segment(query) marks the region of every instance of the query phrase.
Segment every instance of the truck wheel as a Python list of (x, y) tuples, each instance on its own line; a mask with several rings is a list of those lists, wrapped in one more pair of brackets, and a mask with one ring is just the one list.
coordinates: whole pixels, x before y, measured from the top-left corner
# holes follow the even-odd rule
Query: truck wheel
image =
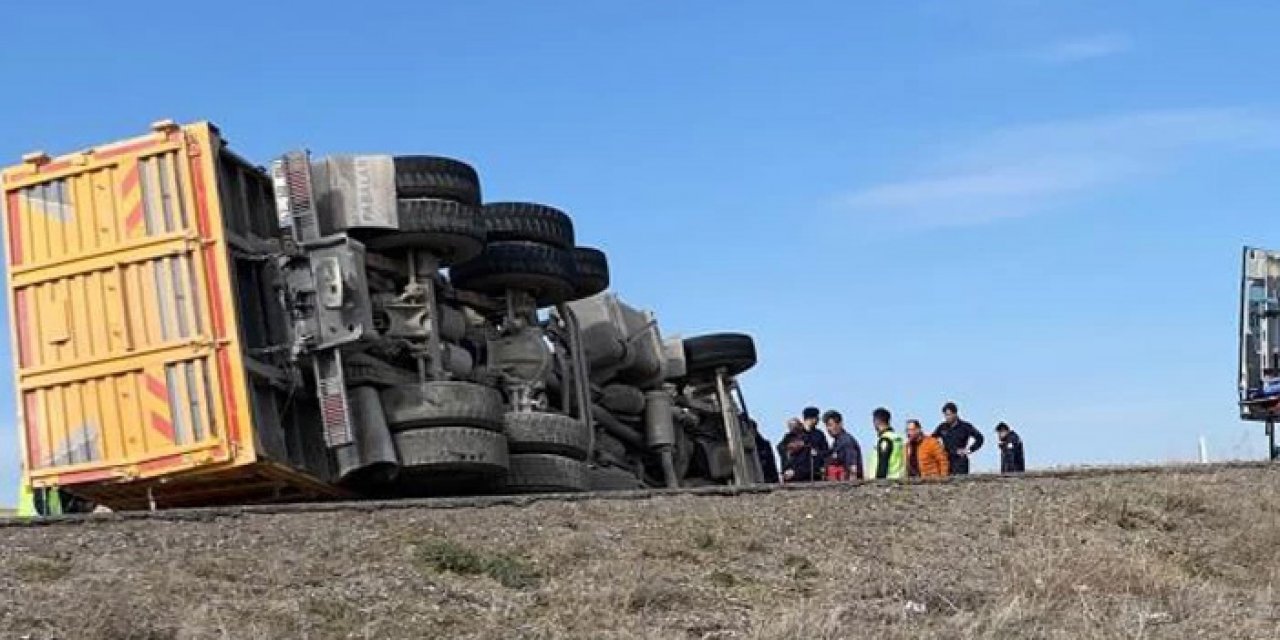
[(500, 242), (489, 244), (478, 257), (454, 266), (450, 271), (451, 282), (458, 288), (491, 295), (502, 295), (508, 290), (526, 291), (533, 295), (540, 306), (549, 306), (569, 300), (573, 295), (573, 264), (570, 255), (563, 250), (529, 242)]
[(608, 466), (601, 466), (588, 469), (588, 488), (593, 491), (612, 491), (644, 489), (648, 487), (634, 473), (618, 467)]
[(466, 163), (454, 159), (435, 156), (399, 156), (394, 158), (395, 175), (397, 195), (401, 198), (428, 198), (448, 200), (470, 205), (479, 205), (481, 201), (479, 178), (475, 169)]
[(468, 427), (449, 426), (419, 429), (398, 432), (393, 436), (402, 469), (406, 472), (418, 474), (457, 473), (484, 475), (500, 475), (509, 469), (510, 464), (505, 438), (501, 433)]
[(683, 480), (689, 474), (696, 445), (683, 428), (677, 427), (676, 443), (674, 447), (673, 456), (676, 477)]
[(398, 385), (382, 390), (381, 398), (388, 425), (392, 431), (402, 431), (441, 426), (463, 426), (501, 432), (503, 428), (504, 402), (501, 393), (493, 388), (473, 383), (457, 381), (435, 381), (424, 384), (415, 383)]
[(482, 252), (486, 236), (484, 224), (477, 207), (443, 200), (423, 199), (399, 199), (397, 206), (400, 230), (372, 235), (364, 242), (371, 249), (377, 251), (412, 249), (430, 252), (439, 258), (442, 265), (446, 266), (474, 258)]
[(620, 384), (609, 384), (602, 389), (598, 404), (614, 414), (635, 415), (643, 414), (645, 407), (645, 394), (636, 387)]
[(507, 437), (509, 450), (513, 453), (542, 453), (559, 455), (579, 460), (587, 460), (590, 435), (587, 427), (578, 420), (565, 415), (545, 412), (510, 412), (505, 415), (505, 433)]
[(504, 242), (510, 241), (539, 243), (565, 250), (573, 249), (575, 237), (572, 221), (568, 215), (559, 210), (549, 206), (531, 203), (509, 202), (487, 203), (483, 208), (483, 214), (489, 239), (493, 241)]
[(603, 251), (594, 248), (584, 247), (575, 247), (572, 252), (575, 270), (573, 282), (574, 286), (574, 299), (580, 299), (589, 297), (608, 290), (610, 282), (609, 268), (607, 258)]
[(731, 376), (740, 374), (752, 368), (757, 362), (757, 355), (753, 339), (749, 335), (734, 333), (720, 333), (695, 337), (684, 340), (684, 347), (687, 371), (690, 376), (712, 375), (722, 367)]
[(627, 457), (627, 449), (625, 444), (620, 440), (607, 433), (599, 432), (596, 435), (596, 449), (598, 453), (598, 457), (604, 457), (619, 462), (625, 461)]
[(523, 493), (546, 492), (581, 492), (587, 489), (587, 469), (585, 463), (567, 457), (548, 454), (526, 453), (510, 455), (506, 487), (508, 491)]

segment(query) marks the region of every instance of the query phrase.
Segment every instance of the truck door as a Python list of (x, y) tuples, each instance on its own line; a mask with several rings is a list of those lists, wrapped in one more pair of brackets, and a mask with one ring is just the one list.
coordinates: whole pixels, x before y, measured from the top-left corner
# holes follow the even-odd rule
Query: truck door
[(1280, 418), (1280, 253), (1261, 249), (1246, 247), (1243, 252), (1239, 345), (1240, 352), (1239, 371), (1239, 396), (1242, 419), (1266, 421)]

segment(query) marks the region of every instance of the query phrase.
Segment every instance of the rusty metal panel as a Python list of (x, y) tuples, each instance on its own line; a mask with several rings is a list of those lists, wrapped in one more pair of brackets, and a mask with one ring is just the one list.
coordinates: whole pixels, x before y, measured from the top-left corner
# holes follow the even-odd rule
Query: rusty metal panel
[(129, 481), (255, 463), (251, 419), (228, 258), (229, 249), (219, 196), (217, 161), (222, 148), (215, 129), (204, 123), (182, 127), (161, 124), (149, 135), (53, 159), (35, 156), (0, 173), (3, 196), (8, 278), (25, 480), (37, 486)]

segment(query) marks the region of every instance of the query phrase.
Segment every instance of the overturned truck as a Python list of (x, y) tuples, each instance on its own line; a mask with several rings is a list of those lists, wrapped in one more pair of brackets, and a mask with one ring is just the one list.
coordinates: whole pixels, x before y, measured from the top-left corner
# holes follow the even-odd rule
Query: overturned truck
[(9, 295), (25, 484), (37, 490), (57, 489), (118, 510), (332, 498), (606, 490), (761, 481), (756, 433), (736, 378), (756, 364), (755, 346), (747, 334), (721, 333), (682, 339), (663, 335), (655, 317), (610, 294), (606, 254), (577, 244), (571, 217), (552, 207), (530, 203), (483, 203), (477, 171), (462, 162), (434, 156), (310, 156), (305, 152), (288, 152), (264, 171), (233, 154), (212, 124), (156, 123), (148, 135), (55, 158), (36, 152), (2, 173)]

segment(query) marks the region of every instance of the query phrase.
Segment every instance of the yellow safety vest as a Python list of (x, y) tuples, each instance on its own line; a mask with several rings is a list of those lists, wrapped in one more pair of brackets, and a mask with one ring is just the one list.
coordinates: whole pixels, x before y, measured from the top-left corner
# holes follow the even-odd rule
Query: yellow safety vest
[(879, 435), (872, 453), (872, 463), (867, 472), (868, 478), (876, 478), (881, 461), (882, 454), (881, 450), (882, 445), (892, 449), (889, 453), (886, 467), (887, 475), (883, 477), (890, 479), (900, 479), (906, 477), (905, 443), (903, 437), (890, 429)]
[(19, 498), (17, 510), (17, 516), (22, 517), (33, 517), (37, 515), (35, 504), (34, 495), (29, 485), (22, 483), (19, 488)]

